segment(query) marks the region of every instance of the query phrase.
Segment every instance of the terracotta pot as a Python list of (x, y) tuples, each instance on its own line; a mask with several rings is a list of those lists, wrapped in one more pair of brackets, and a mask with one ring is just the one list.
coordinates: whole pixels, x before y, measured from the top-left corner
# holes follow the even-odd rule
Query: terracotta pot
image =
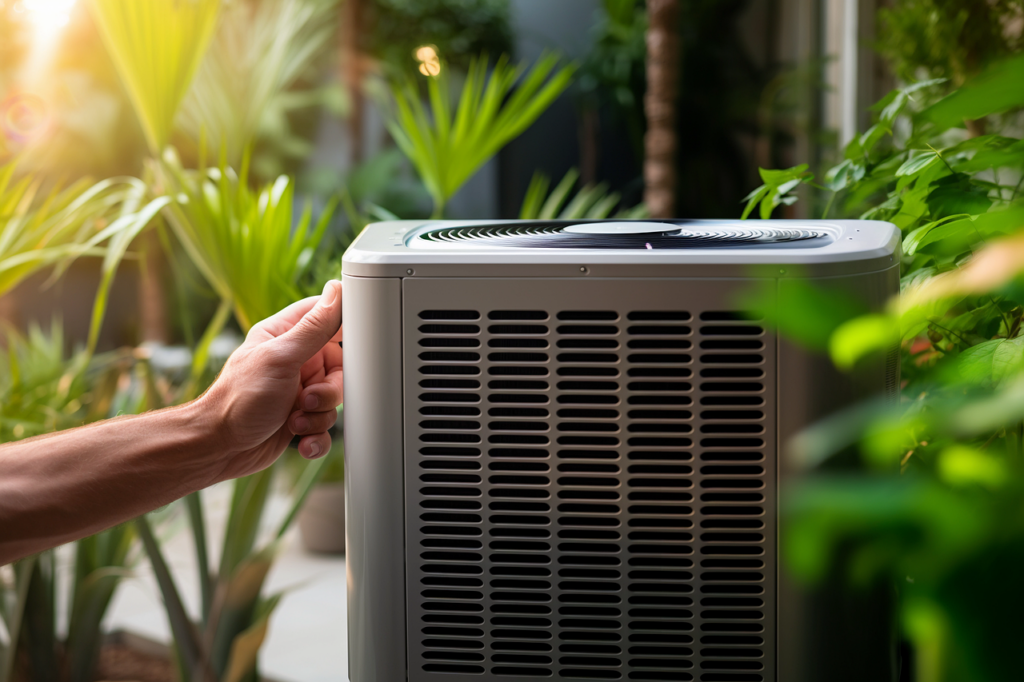
[(306, 549), (312, 552), (336, 554), (343, 554), (345, 550), (345, 505), (344, 482), (317, 484), (311, 491), (298, 515), (298, 522), (303, 543)]

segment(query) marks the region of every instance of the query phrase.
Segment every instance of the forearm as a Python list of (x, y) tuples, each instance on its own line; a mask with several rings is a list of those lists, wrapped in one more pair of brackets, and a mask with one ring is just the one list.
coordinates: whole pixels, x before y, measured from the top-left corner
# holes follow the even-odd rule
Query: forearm
[(53, 546), (81, 538), (153, 510), (216, 481), (225, 461), (216, 438), (216, 427), (199, 401), (182, 406), (134, 416), (122, 417), (50, 435), (0, 446), (0, 565)]

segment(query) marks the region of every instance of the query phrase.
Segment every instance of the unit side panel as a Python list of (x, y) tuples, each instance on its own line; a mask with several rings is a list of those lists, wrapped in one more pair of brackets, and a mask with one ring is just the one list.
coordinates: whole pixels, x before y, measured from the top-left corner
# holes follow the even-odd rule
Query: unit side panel
[[(779, 601), (786, 606), (779, 612), (778, 671), (780, 679), (800, 682), (827, 679), (831, 682), (892, 682), (899, 677), (896, 652), (897, 630), (893, 588), (888, 582), (852, 589), (841, 571), (812, 586), (791, 578), (784, 569), (779, 576)], [(861, 401), (884, 395), (898, 403), (899, 371), (899, 347), (895, 343), (885, 357), (861, 363), (855, 373), (840, 372), (826, 353), (816, 353), (790, 341), (780, 340), (778, 351), (778, 371), (787, 381), (779, 387), (778, 430), (781, 455), (779, 492), (783, 497), (818, 473), (829, 475), (860, 469), (859, 453), (853, 448), (832, 457), (811, 470), (801, 470), (801, 460), (785, 456), (788, 441), (807, 427)], [(810, 285), (833, 300), (854, 299), (866, 310), (879, 311), (899, 292), (899, 265), (886, 270), (862, 275), (779, 282), (777, 304), (781, 307), (800, 299), (802, 289)]]
[(408, 673), (410, 682), (455, 682), (475, 678), (522, 682), (539, 679), (775, 682), (776, 488), (776, 356), (774, 335), (736, 309), (737, 294), (753, 280), (617, 279), (406, 279), (403, 286), (408, 632)]
[(394, 682), (406, 679), (405, 539), (404, 472), (401, 414), (402, 404), (401, 280), (352, 277), (345, 275), (343, 293), (344, 344), (349, 357), (361, 360), (347, 364), (344, 375), (345, 393), (360, 400), (351, 400), (344, 411), (347, 557), (349, 679), (353, 682)]

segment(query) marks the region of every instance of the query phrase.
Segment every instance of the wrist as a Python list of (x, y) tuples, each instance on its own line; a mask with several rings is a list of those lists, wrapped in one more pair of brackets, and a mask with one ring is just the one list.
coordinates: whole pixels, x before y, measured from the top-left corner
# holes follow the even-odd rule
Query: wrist
[(182, 422), (182, 428), (191, 434), (190, 450), (200, 458), (200, 464), (208, 480), (207, 485), (220, 481), (220, 475), (229, 459), (237, 454), (226, 436), (223, 411), (216, 398), (208, 392), (198, 398), (175, 409)]

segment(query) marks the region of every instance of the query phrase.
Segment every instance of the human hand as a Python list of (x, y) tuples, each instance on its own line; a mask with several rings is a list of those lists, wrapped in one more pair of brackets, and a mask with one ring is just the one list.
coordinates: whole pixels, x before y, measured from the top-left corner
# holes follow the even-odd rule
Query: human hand
[(337, 419), (336, 407), (342, 402), (342, 349), (338, 343), (341, 339), (341, 282), (330, 281), (322, 294), (299, 301), (252, 327), (242, 345), (231, 355), (217, 380), (199, 400), (201, 412), (212, 417), (211, 427), (221, 442), (224, 464), (215, 481), (244, 476), (265, 469), (277, 459), (295, 435), (300, 435), (299, 453), (310, 460), (325, 455), (331, 447), (331, 437), (327, 432)]

